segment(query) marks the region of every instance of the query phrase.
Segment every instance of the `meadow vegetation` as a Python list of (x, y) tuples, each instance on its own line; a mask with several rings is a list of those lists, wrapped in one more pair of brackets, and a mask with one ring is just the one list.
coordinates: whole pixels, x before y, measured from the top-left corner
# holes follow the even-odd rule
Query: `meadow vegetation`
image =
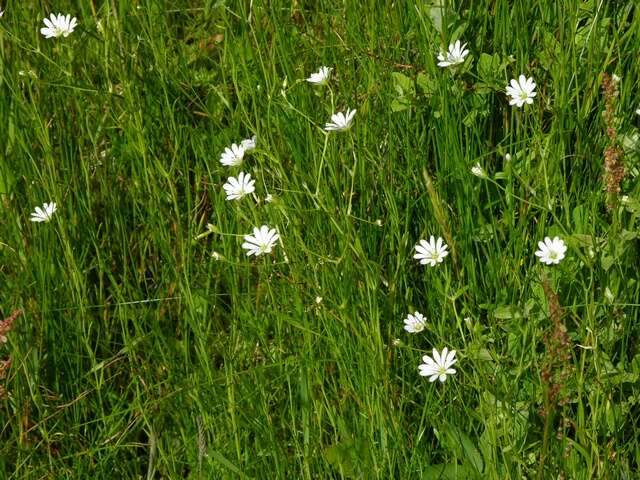
[[(0, 23), (0, 120), (0, 347), (0, 478), (381, 479), (636, 479), (640, 468), (640, 287), (638, 283), (640, 192), (639, 6), (633, 1), (531, 1), (126, 0), (7, 1)], [(535, 93), (512, 105), (507, 89), (521, 75), (535, 82)], [(446, 349), (455, 353), (454, 371), (438, 376), (426, 359)], [(69, 14), (78, 24), (60, 29), (42, 22), (53, 13)], [(447, 49), (458, 40), (460, 62), (448, 62)]]

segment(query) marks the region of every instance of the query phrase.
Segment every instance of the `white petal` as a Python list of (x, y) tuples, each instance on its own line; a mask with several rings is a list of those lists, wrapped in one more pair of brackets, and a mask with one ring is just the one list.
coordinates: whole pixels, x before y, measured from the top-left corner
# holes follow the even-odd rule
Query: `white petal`
[(437, 365), (441, 365), (442, 362), (441, 361), (440, 353), (434, 348), (432, 353), (434, 361)]
[(456, 352), (457, 351), (454, 350), (450, 351), (446, 358), (445, 365), (448, 367), (456, 363), (457, 359), (455, 358)]

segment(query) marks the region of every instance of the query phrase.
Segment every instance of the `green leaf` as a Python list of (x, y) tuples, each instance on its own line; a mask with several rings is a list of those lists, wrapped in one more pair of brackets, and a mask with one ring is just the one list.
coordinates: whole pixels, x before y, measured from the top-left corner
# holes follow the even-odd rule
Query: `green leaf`
[(253, 478), (246, 475), (234, 464), (225, 457), (219, 452), (210, 448), (209, 452), (209, 456), (222, 465), (227, 469), (232, 472), (236, 474), (239, 478), (244, 479), (248, 479)]
[(499, 54), (490, 55), (486, 53), (482, 53), (478, 61), (478, 75), (485, 83), (489, 84), (493, 83), (495, 79), (501, 68), (501, 62)]
[[(439, 440), (447, 450), (451, 452), (456, 458), (464, 461), (464, 465), (471, 466), (474, 472), (479, 473), (483, 471), (484, 465), (482, 457), (479, 451), (468, 436), (454, 426), (448, 425), (441, 431), (434, 429), (434, 432)], [(456, 468), (459, 465), (455, 464)]]
[(0, 170), (0, 195), (8, 195), (12, 188), (14, 182), (14, 178), (11, 172), (7, 168), (7, 172)]
[(437, 84), (429, 75), (424, 72), (420, 72), (417, 76), (416, 82), (418, 87), (425, 96), (431, 96), (435, 94), (437, 88)]
[(446, 4), (446, 0), (433, 0), (430, 5), (427, 6), (429, 17), (435, 29), (441, 34), (444, 32), (442, 27), (443, 21), (443, 17), (445, 14)]
[(499, 319), (503, 319), (520, 318), (524, 317), (521, 311), (518, 307), (510, 305), (505, 306), (500, 306), (496, 307), (493, 313), (494, 318)]
[(330, 465), (336, 469), (341, 471), (346, 478), (360, 478), (368, 469), (368, 452), (371, 450), (369, 442), (365, 439), (361, 439), (347, 438), (332, 446), (325, 448), (323, 453), (326, 460)]
[(394, 88), (398, 96), (391, 102), (391, 109), (394, 113), (408, 109), (411, 105), (412, 101), (415, 97), (416, 92), (414, 82), (412, 79), (401, 73), (397, 72), (391, 74), (394, 85)]
[(474, 468), (477, 472), (481, 473), (483, 471), (484, 467), (482, 456), (479, 451), (469, 437), (464, 433), (456, 429), (449, 432), (461, 445), (466, 459)]
[(396, 99), (392, 100), (391, 104), (391, 108), (392, 112), (397, 112), (405, 110), (409, 108), (410, 107), (410, 103), (407, 99), (403, 98), (398, 98), (400, 99)]
[(405, 75), (396, 71), (391, 74), (394, 85), (394, 88), (399, 96), (415, 96), (415, 88), (413, 80)]

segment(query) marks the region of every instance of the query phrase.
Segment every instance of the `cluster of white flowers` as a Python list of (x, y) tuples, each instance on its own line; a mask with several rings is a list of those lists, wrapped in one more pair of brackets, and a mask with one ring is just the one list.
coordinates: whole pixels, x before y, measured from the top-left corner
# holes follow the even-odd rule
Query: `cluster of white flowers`
[[(260, 228), (254, 227), (253, 234), (244, 236), (244, 242), (241, 247), (246, 249), (248, 256), (258, 256), (264, 254), (271, 253), (272, 249), (280, 237), (276, 230), (263, 224)], [(237, 178), (229, 177), (224, 187), (228, 200), (239, 200), (246, 194), (254, 192), (254, 186), (255, 180), (251, 180), (251, 176), (241, 171)], [(244, 140), (239, 145), (233, 144), (225, 149), (220, 159), (220, 163), (226, 166), (236, 166), (242, 163), (245, 153), (255, 148), (256, 137)], [(328, 132), (333, 131), (345, 131), (351, 127), (356, 111), (347, 108), (346, 112), (339, 112), (331, 116), (331, 121), (325, 124), (324, 130)], [(322, 86), (328, 85), (333, 69), (322, 65), (317, 72), (311, 74), (305, 81), (315, 85)], [(273, 200), (270, 194), (265, 197), (267, 204)]]
[[(277, 230), (266, 225), (253, 228), (252, 234), (245, 235), (242, 248), (246, 250), (247, 256), (258, 256), (271, 253), (273, 248), (281, 237)], [(231, 176), (223, 186), (227, 200), (240, 200), (247, 195), (255, 192), (255, 181), (250, 174), (243, 171), (236, 177)], [(228, 167), (237, 167), (243, 163), (245, 154), (256, 148), (256, 136), (242, 141), (238, 144), (234, 143), (230, 146), (226, 147), (219, 160), (222, 165)], [(339, 112), (331, 116), (331, 121), (326, 123), (325, 128), (326, 132), (347, 130), (351, 127), (356, 110), (347, 109), (346, 112)], [(311, 74), (305, 81), (315, 85), (324, 86), (328, 84), (333, 69), (323, 65), (317, 72)], [(273, 199), (272, 194), (267, 194), (264, 201), (270, 203)]]
[[(258, 256), (271, 253), (273, 248), (276, 244), (280, 237), (276, 230), (265, 224), (260, 227), (254, 227), (252, 234), (248, 234), (243, 236), (244, 242), (241, 247), (246, 250), (246, 256)], [(228, 177), (227, 182), (222, 186), (226, 194), (226, 200), (240, 200), (247, 195), (255, 192), (255, 179), (251, 179), (251, 174), (240, 171), (237, 177)], [(221, 154), (220, 162), (223, 166), (232, 167), (239, 166), (243, 162), (245, 154), (255, 149), (257, 144), (257, 136), (255, 135), (250, 138), (244, 139), (238, 144), (234, 143)], [(272, 197), (269, 193), (265, 198), (265, 201), (270, 202)]]
[[(451, 368), (456, 362), (456, 351), (444, 347), (440, 352), (434, 348), (431, 356), (423, 356), (423, 364), (419, 365), (419, 375), (428, 377), (432, 383), (437, 379), (444, 383), (448, 375), (456, 374), (456, 369)], [(265, 225), (253, 228), (252, 234), (244, 235), (242, 247), (248, 256), (258, 256), (271, 253), (280, 236), (276, 229)], [(429, 240), (421, 239), (415, 246), (415, 258), (423, 265), (433, 267), (444, 262), (449, 253), (448, 246), (441, 237), (430, 235)], [(522, 74), (516, 79), (512, 79), (506, 89), (510, 105), (521, 108), (526, 104), (532, 104), (536, 94), (536, 83)], [(43, 19), (45, 27), (41, 28), (41, 34), (47, 38), (68, 37), (78, 24), (77, 19), (68, 15), (51, 13), (49, 17)], [(244, 197), (255, 192), (255, 179), (251, 179), (251, 174), (240, 171), (237, 177), (229, 176), (223, 187), (227, 200), (240, 200)], [(567, 248), (562, 239), (556, 236), (551, 240), (548, 236), (538, 243), (539, 250), (534, 253), (545, 265), (558, 264), (565, 256)], [(242, 164), (246, 153), (256, 149), (256, 135), (243, 140), (239, 144), (233, 143), (221, 154), (219, 161), (224, 167), (236, 167)], [(437, 54), (438, 66), (444, 68), (457, 66), (464, 63), (469, 51), (466, 44), (457, 40), (448, 46), (448, 51)], [(325, 132), (336, 132), (350, 130), (357, 110), (347, 108), (346, 111), (334, 113), (324, 127)], [(416, 311), (404, 319), (404, 329), (410, 333), (419, 333), (427, 328), (427, 320), (420, 312)], [(30, 218), (32, 222), (49, 222), (57, 208), (55, 201), (36, 207)], [(305, 79), (308, 83), (319, 86), (327, 86), (330, 80), (333, 68), (322, 65), (318, 70)], [(487, 178), (487, 171), (477, 162), (471, 169), (472, 174), (481, 178)], [(213, 252), (214, 259), (221, 258), (220, 254)], [(270, 194), (264, 199), (269, 203), (272, 198)], [(0, 9), (0, 17), (5, 13)]]
[[(68, 37), (74, 30), (78, 23), (75, 17), (71, 18), (70, 14), (64, 15), (60, 13), (56, 15), (51, 13), (49, 18), (42, 19), (46, 27), (41, 28), (41, 34), (47, 38)], [(49, 222), (58, 208), (55, 202), (45, 203), (41, 207), (37, 206), (31, 214), (30, 220), (33, 222)], [(0, 17), (4, 16), (4, 11), (0, 9)]]
[[(535, 82), (532, 77), (527, 78), (524, 74), (520, 74), (518, 79), (512, 79), (506, 89), (506, 93), (510, 98), (508, 104), (521, 108), (526, 104), (533, 104), (533, 99), (537, 95)], [(448, 253), (446, 250), (447, 246), (443, 243), (440, 237), (435, 243), (433, 235), (428, 243), (422, 239), (416, 247), (417, 254), (413, 257), (420, 260), (420, 264), (428, 264), (432, 267), (441, 262)], [(548, 265), (557, 264), (564, 258), (567, 248), (562, 239), (556, 236), (552, 241), (549, 237), (545, 237), (544, 242), (538, 242), (539, 250), (534, 253), (544, 263)], [(449, 67), (463, 63), (470, 51), (459, 40), (449, 45), (448, 52), (440, 52), (437, 57), (439, 61), (438, 66), (443, 67)], [(477, 162), (471, 169), (471, 174), (481, 178), (488, 178), (486, 170)], [(505, 157), (506, 162), (511, 160), (511, 155), (507, 153)]]
[[(455, 358), (455, 351), (448, 352), (446, 346), (440, 354), (434, 347), (433, 352), (433, 358), (427, 355), (423, 356), (423, 364), (418, 365), (420, 376), (430, 376), (429, 380), (432, 382), (438, 379), (442, 382), (446, 381), (447, 375), (455, 374), (456, 370), (450, 367), (457, 361)], [(433, 267), (444, 261), (445, 257), (449, 254), (448, 247), (441, 237), (435, 238), (432, 234), (427, 242), (423, 239), (415, 246), (416, 254), (413, 256), (423, 265), (428, 265)], [(425, 318), (420, 312), (417, 311), (413, 314), (409, 314), (404, 321), (405, 324), (404, 329), (410, 333), (418, 333), (422, 331), (426, 328), (427, 322)]]
[[(331, 115), (331, 121), (325, 124), (324, 130), (328, 132), (333, 131), (343, 131), (347, 130), (351, 127), (356, 110), (351, 110), (347, 108), (346, 112), (339, 112)], [(327, 85), (330, 79), (333, 68), (325, 66), (321, 66), (317, 72), (311, 74), (306, 80), (309, 83), (321, 86)]]
[(220, 158), (220, 163), (224, 166), (231, 167), (240, 165), (243, 161), (245, 154), (250, 152), (256, 148), (257, 135), (241, 141), (240, 144), (233, 143), (230, 147), (226, 147)]
[[(509, 104), (520, 108), (527, 104), (533, 104), (533, 99), (537, 94), (535, 91), (536, 85), (533, 78), (528, 78), (521, 73), (517, 79), (512, 79), (506, 89), (506, 94), (510, 97)], [(453, 67), (463, 63), (470, 50), (466, 49), (467, 44), (461, 44), (460, 40), (456, 40), (455, 43), (450, 43), (447, 52), (441, 52), (436, 56), (439, 61), (437, 65), (442, 68)]]
[[(448, 375), (456, 374), (456, 370), (450, 367), (456, 362), (455, 355), (455, 350), (449, 352), (446, 346), (440, 354), (434, 347), (433, 357), (423, 356), (424, 363), (419, 366), (419, 373), (423, 376), (429, 376), (431, 383), (437, 379), (444, 383)], [(429, 241), (422, 239), (414, 247), (416, 252), (414, 256), (422, 265), (427, 265), (434, 267), (442, 262), (449, 253), (448, 246), (441, 237), (436, 238), (431, 234)], [(567, 248), (563, 240), (556, 236), (552, 239), (545, 237), (544, 241), (537, 242), (539, 249), (535, 253), (539, 260), (547, 265), (558, 264), (565, 256)], [(417, 311), (404, 318), (404, 329), (410, 333), (418, 333), (424, 331), (427, 325), (426, 318)], [(478, 176), (486, 176), (486, 172), (477, 164), (471, 171)]]

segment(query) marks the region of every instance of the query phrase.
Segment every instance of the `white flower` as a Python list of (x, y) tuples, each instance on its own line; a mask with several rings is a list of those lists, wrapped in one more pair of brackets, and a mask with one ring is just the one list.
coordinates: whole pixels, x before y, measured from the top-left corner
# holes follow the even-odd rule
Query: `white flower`
[(410, 333), (418, 333), (422, 331), (426, 326), (426, 320), (422, 314), (417, 311), (413, 315), (409, 314), (406, 319), (404, 319), (405, 326), (404, 327), (405, 330)]
[(4, 14), (4, 10), (0, 9), (0, 19)]
[(564, 258), (567, 247), (562, 239), (556, 236), (552, 241), (549, 237), (545, 237), (544, 242), (540, 241), (538, 244), (539, 250), (535, 252), (535, 255), (539, 257), (541, 262), (545, 263), (546, 265), (557, 264)]
[(35, 207), (35, 211), (31, 213), (31, 218), (29, 219), (33, 222), (46, 222), (50, 221), (57, 208), (55, 201), (50, 203), (44, 203), (43, 208)]
[(20, 70), (18, 71), (18, 75), (24, 77), (29, 76), (33, 78), (37, 78), (37, 73), (32, 69), (30, 69), (26, 71), (24, 70)]
[(330, 78), (332, 70), (330, 67), (322, 66), (317, 73), (312, 73), (306, 80), (307, 82), (312, 83), (318, 85), (326, 85)]
[(638, 115), (640, 115), (640, 108), (636, 109), (635, 113)]
[(244, 156), (245, 150), (241, 145), (239, 146), (234, 143), (231, 147), (227, 147), (221, 156), (220, 161), (221, 164), (227, 166), (236, 166), (241, 164)]
[(265, 200), (266, 203), (270, 203), (273, 202), (274, 198), (272, 194), (267, 194), (264, 200)]
[(447, 246), (441, 237), (435, 239), (434, 236), (430, 236), (429, 242), (423, 239), (415, 246), (416, 253), (413, 258), (420, 260), (420, 263), (424, 265), (428, 264), (432, 267), (439, 263), (443, 262), (444, 258), (448, 255)]
[(253, 235), (245, 235), (244, 237), (245, 243), (242, 244), (242, 248), (246, 249), (248, 256), (254, 255), (257, 256), (268, 253), (271, 253), (273, 247), (279, 238), (280, 238), (275, 229), (270, 229), (268, 226), (264, 225), (259, 228), (254, 227), (253, 231)]
[(240, 142), (240, 146), (244, 149), (245, 153), (254, 150), (256, 147), (257, 136), (253, 135), (251, 138), (245, 139)]
[(239, 200), (248, 194), (254, 192), (255, 188), (254, 186), (255, 182), (248, 173), (240, 172), (237, 178), (233, 177), (229, 177), (227, 181), (223, 186), (223, 188), (227, 195), (226, 200)]
[(354, 117), (357, 110), (351, 110), (347, 109), (346, 115), (342, 112), (340, 112), (331, 116), (331, 122), (326, 123), (325, 128), (326, 131), (341, 131), (348, 130), (350, 127)]
[(487, 177), (487, 173), (479, 163), (476, 163), (471, 169), (471, 173), (476, 176), (481, 178), (485, 178)]
[(437, 57), (439, 61), (437, 66), (443, 67), (447, 67), (459, 64), (464, 62), (464, 58), (469, 54), (469, 50), (465, 49), (467, 44), (460, 45), (462, 44), (458, 39), (454, 44), (450, 44), (447, 53), (440, 53)]
[(433, 352), (433, 359), (427, 355), (423, 356), (423, 361), (424, 363), (419, 365), (419, 374), (422, 376), (430, 376), (429, 381), (433, 382), (438, 379), (442, 382), (446, 381), (447, 375), (452, 375), (456, 373), (455, 369), (451, 368), (456, 362), (455, 356), (456, 352), (455, 350), (449, 352), (447, 348), (445, 347), (440, 354), (434, 347)]
[(604, 294), (607, 301), (612, 305), (615, 300), (615, 296), (612, 292), (609, 287), (606, 287)]
[(59, 37), (61, 36), (66, 37), (75, 30), (74, 29), (77, 25), (77, 20), (75, 17), (71, 18), (70, 15), (64, 15), (60, 13), (57, 16), (51, 12), (50, 18), (44, 18), (43, 21), (46, 27), (41, 28), (41, 34), (48, 38)]
[(520, 108), (526, 103), (531, 104), (533, 103), (533, 99), (537, 94), (535, 91), (536, 85), (533, 80), (533, 78), (527, 78), (521, 74), (518, 79), (512, 79), (509, 86), (506, 87), (506, 94), (511, 97), (509, 104), (511, 105), (515, 105)]
[(512, 157), (510, 153), (506, 153), (504, 156), (505, 161), (510, 162), (512, 159)]

